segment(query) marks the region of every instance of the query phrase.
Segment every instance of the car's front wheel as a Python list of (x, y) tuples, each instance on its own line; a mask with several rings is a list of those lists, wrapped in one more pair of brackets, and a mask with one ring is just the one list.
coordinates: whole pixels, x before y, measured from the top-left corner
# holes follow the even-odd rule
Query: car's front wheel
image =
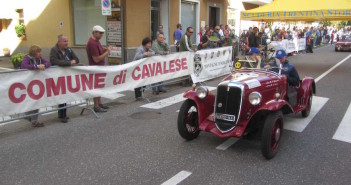
[(312, 96), (313, 98), (312, 89), (309, 94), (309, 96), (307, 104), (305, 109), (301, 112), (303, 118), (304, 117), (308, 117), (310, 113), (312, 105)]
[(198, 137), (200, 131), (199, 129), (198, 116), (198, 112), (197, 107), (194, 101), (189, 99), (187, 99), (183, 104), (180, 109), (178, 117), (178, 131), (182, 138), (186, 139), (187, 140), (192, 140)]
[(277, 111), (277, 112), (270, 113), (266, 118), (262, 132), (262, 136), (261, 147), (262, 154), (266, 159), (270, 159), (274, 157), (277, 152), (281, 140), (283, 129), (283, 115), (281, 111)]

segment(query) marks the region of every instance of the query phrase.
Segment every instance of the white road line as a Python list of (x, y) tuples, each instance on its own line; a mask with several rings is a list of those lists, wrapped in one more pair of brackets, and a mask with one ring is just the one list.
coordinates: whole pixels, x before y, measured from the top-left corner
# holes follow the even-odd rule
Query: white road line
[(239, 138), (235, 138), (233, 137), (228, 139), (220, 145), (215, 148), (218, 150), (225, 150), (227, 149), (234, 144), (239, 140)]
[(179, 113), (180, 110), (175, 111), (178, 113)]
[(346, 142), (351, 143), (351, 102), (340, 124), (333, 137), (334, 140), (337, 140)]
[(315, 79), (315, 81), (316, 83), (321, 80), (321, 79), (327, 75), (336, 68), (351, 57), (351, 55), (350, 55), (344, 59), (343, 60), (339, 62), (331, 68)]
[(307, 126), (311, 121), (317, 114), (327, 102), (330, 99), (328, 98), (314, 96), (312, 101), (312, 105), (311, 109), (310, 114), (309, 116), (305, 118), (301, 117), (301, 116), (300, 112), (297, 116), (292, 115), (288, 115), (284, 116), (284, 129), (285, 129), (298, 132), (302, 132)]
[[(183, 93), (167, 98), (154, 102), (150, 103), (141, 106), (139, 107), (154, 109), (159, 109), (178, 103), (183, 101), (186, 99), (183, 97)], [(208, 87), (209, 91), (215, 90), (217, 88), (215, 87)]]
[(193, 173), (186, 171), (181, 171), (170, 179), (161, 184), (162, 185), (174, 185), (178, 184), (185, 179), (191, 175)]

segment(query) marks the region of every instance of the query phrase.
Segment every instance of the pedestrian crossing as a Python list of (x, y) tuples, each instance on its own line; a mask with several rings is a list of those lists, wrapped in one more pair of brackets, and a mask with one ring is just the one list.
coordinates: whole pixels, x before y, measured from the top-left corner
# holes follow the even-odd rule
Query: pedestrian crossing
[(334, 140), (337, 140), (345, 142), (351, 143), (351, 102), (342, 120), (333, 137)]

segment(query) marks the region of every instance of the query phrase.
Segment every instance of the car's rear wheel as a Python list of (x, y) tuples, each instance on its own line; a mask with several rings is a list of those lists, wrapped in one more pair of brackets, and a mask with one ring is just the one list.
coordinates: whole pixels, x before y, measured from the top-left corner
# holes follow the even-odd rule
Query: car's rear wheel
[(309, 94), (309, 96), (307, 104), (305, 109), (301, 112), (303, 118), (304, 117), (308, 117), (310, 113), (312, 105), (312, 96), (313, 98), (312, 89)]
[(269, 159), (273, 158), (276, 154), (281, 140), (283, 129), (283, 115), (281, 111), (277, 111), (270, 114), (266, 117), (264, 125), (262, 132), (261, 151), (263, 156), (267, 159)]
[(187, 140), (192, 140), (198, 137), (200, 131), (199, 129), (198, 116), (198, 112), (197, 107), (194, 101), (189, 99), (187, 99), (183, 104), (180, 109), (178, 117), (178, 131), (182, 138), (186, 139)]

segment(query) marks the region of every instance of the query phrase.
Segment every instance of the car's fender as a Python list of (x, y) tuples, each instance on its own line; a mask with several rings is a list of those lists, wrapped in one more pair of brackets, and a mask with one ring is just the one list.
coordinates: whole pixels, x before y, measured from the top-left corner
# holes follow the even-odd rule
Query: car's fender
[(213, 113), (214, 109), (215, 95), (211, 93), (207, 93), (209, 94), (203, 99), (198, 98), (196, 92), (193, 90), (188, 90), (188, 91), (184, 93), (183, 97), (189, 99), (193, 100), (196, 103), (198, 111), (199, 123), (200, 123), (205, 119), (211, 114)]
[(283, 112), (290, 112), (288, 111), (294, 112), (292, 107), (291, 106), (286, 100), (280, 99), (274, 99), (267, 102), (258, 109), (255, 111), (257, 112), (265, 110), (268, 111), (276, 111), (284, 109)]
[(300, 85), (300, 86), (298, 94), (298, 100), (300, 100), (300, 104), (304, 104), (303, 105), (307, 103), (309, 97), (309, 93), (312, 89), (312, 92), (315, 96), (316, 92), (316, 87), (314, 79), (311, 77), (305, 77), (302, 81)]

